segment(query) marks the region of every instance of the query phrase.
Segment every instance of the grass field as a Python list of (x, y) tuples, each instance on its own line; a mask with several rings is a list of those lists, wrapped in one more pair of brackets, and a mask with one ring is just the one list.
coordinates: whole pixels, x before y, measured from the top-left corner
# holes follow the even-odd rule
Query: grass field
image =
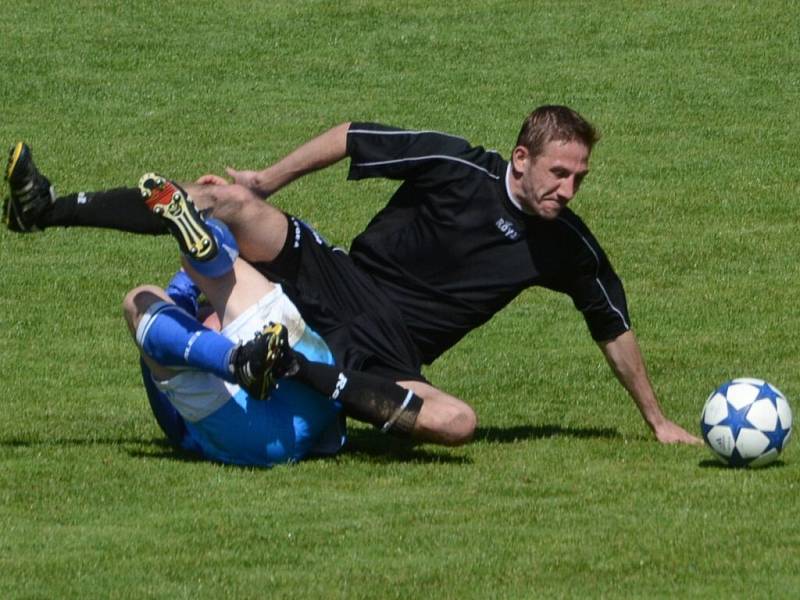
[[(609, 370), (568, 298), (532, 289), (425, 371), (431, 381), (472, 403), (482, 420), (475, 443), (459, 449), (409, 446), (355, 424), (347, 451), (338, 458), (261, 471), (191, 461), (166, 447), (149, 412), (119, 306), (126, 291), (139, 283), (165, 283), (177, 264), (173, 240), (68, 228), (24, 237), (0, 231), (0, 598), (304, 598), (797, 597), (797, 503), (799, 450), (791, 445), (777, 466), (759, 471), (733, 471), (718, 466), (704, 449), (657, 445)], [(800, 7), (793, 2), (473, 1), (455, 3), (352, 1), (77, 1), (65, 4), (18, 0), (0, 10), (0, 144), (28, 139), (40, 166), (62, 192), (135, 184), (142, 172), (156, 169), (175, 178), (265, 165), (327, 127), (351, 119), (449, 131), (507, 154), (526, 112), (542, 103), (568, 103), (593, 120), (604, 134), (575, 207), (603, 243), (626, 286), (633, 322), (664, 409), (670, 417), (694, 432), (705, 397), (722, 380), (747, 374), (771, 380), (800, 408), (797, 222), (800, 67)], [(297, 182), (274, 199), (345, 245), (392, 193), (389, 182), (347, 183), (345, 163)]]

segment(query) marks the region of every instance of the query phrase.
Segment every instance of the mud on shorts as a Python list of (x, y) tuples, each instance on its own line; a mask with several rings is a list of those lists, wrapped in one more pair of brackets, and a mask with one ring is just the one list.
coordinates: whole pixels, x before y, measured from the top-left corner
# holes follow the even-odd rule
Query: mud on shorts
[(322, 336), (330, 348), (338, 365), (398, 381), (405, 380), (428, 382), (421, 374), (421, 360), (400, 313), (368, 274), (356, 266), (344, 250), (330, 245), (312, 228), (297, 218), (287, 215), (289, 226), (285, 244), (276, 259), (268, 263), (253, 263), (254, 267), (271, 280), (281, 284), (285, 292), (297, 306), (306, 322)]

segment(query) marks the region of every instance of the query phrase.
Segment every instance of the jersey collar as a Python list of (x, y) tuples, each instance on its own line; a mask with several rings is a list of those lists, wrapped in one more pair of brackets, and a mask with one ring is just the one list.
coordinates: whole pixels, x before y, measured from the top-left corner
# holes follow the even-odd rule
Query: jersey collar
[(515, 208), (520, 212), (527, 216), (536, 216), (531, 213), (525, 210), (519, 201), (515, 197), (511, 191), (510, 185), (511, 171), (511, 164), (510, 161), (507, 165), (505, 180), (505, 187), (508, 199)]

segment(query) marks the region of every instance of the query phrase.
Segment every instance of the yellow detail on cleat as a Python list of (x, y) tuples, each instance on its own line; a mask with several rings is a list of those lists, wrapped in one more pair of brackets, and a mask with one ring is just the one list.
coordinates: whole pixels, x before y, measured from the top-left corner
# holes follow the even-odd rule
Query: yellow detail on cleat
[(272, 377), (269, 373), (280, 356), (283, 349), (282, 341), (280, 335), (284, 327), (281, 323), (270, 323), (262, 328), (261, 335), (266, 335), (270, 336), (266, 350), (265, 360), (265, 364), (268, 365), (267, 372), (262, 379), (261, 384), (259, 398), (266, 398), (268, 390), (274, 382)]
[(24, 148), (24, 143), (20, 141), (16, 143), (16, 144), (12, 149), (9, 157), (5, 175), (5, 179), (8, 180), (10, 177)]
[(195, 259), (203, 260), (209, 256), (214, 250), (213, 244), (208, 232), (204, 230), (201, 223), (196, 222), (188, 205), (192, 202), (183, 191), (177, 188), (173, 183), (154, 173), (150, 173), (143, 176), (140, 181), (140, 190), (147, 205), (153, 213), (168, 220), (176, 227), (188, 254)]

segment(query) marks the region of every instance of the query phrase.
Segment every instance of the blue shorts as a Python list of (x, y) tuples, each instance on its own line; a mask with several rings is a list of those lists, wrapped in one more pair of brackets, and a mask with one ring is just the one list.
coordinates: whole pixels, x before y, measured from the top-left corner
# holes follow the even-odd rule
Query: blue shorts
[[(305, 456), (336, 453), (344, 443), (344, 422), (339, 404), (305, 386), (290, 380), (280, 380), (267, 400), (255, 400), (237, 385), (223, 380), (213, 374), (196, 370), (181, 371), (165, 381), (154, 381), (148, 372), (142, 371), (150, 403), (160, 427), (175, 446), (199, 453), (210, 460), (241, 465), (265, 466), (301, 460)], [(325, 343), (301, 318), (296, 308), (278, 286), (223, 329), (222, 334), (237, 342), (249, 339), (269, 321), (280, 322), (286, 326), (293, 349), (304, 354), (309, 360), (331, 364), (332, 357)]]

